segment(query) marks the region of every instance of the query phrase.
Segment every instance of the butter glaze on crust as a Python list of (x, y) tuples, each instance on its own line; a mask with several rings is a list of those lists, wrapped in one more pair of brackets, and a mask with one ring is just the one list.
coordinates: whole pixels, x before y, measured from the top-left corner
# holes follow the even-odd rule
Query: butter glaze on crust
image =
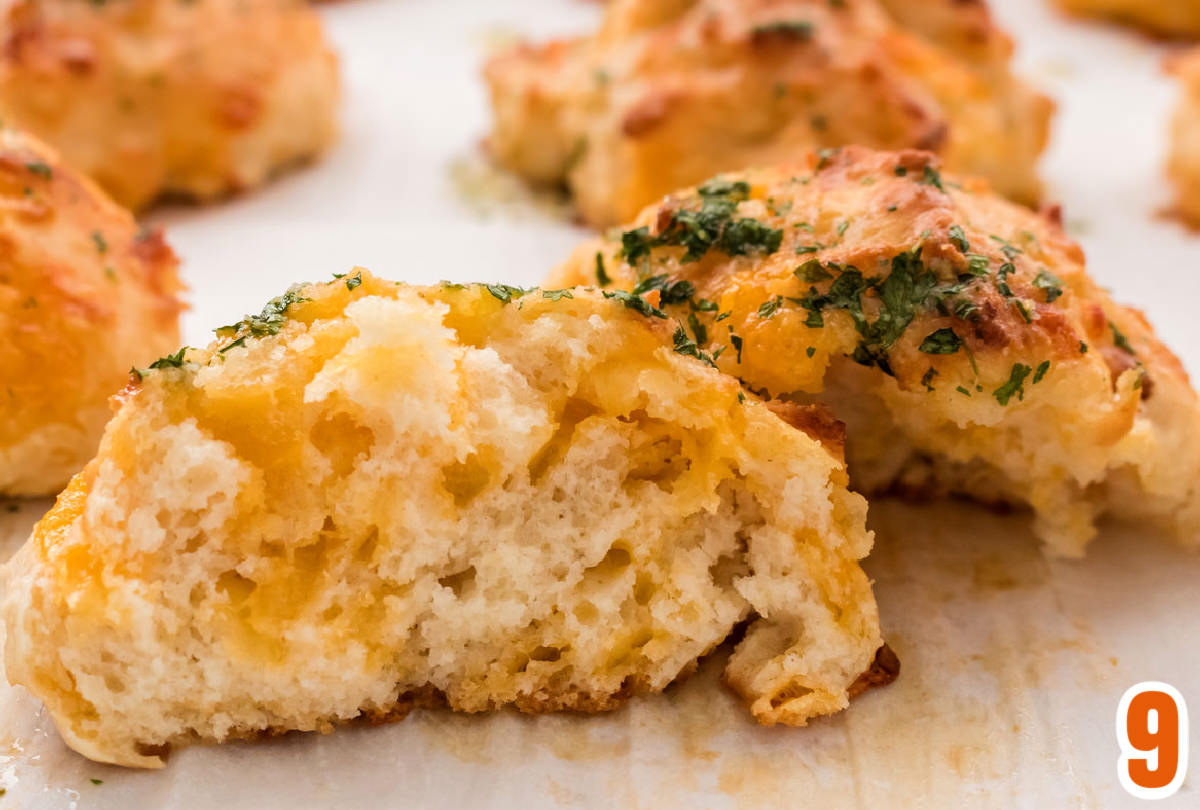
[[(191, 349), (131, 384), (94, 460), (79, 474), (1, 575), (7, 675), (43, 700), (69, 746), (98, 761), (157, 767), (167, 745), (295, 730), (321, 730), (360, 716), (384, 719), (439, 696), (454, 709), (473, 713), (511, 704), (524, 711), (609, 710), (636, 693), (660, 690), (745, 624), (724, 676), (761, 723), (797, 724), (845, 708), (852, 692), (895, 675), (881, 644), (875, 603), (859, 561), (870, 549), (865, 500), (849, 491), (840, 455), (784, 421), (732, 379), (674, 351), (669, 323), (588, 291), (550, 295), (479, 286), (405, 287), (358, 272), (332, 282), (295, 288), (203, 350)], [(830, 434), (828, 420), (793, 405), (788, 420)]]
[(136, 211), (164, 195), (206, 200), (258, 186), (281, 169), (321, 153), (336, 136), (337, 63), (322, 34), (319, 19), (303, 0), (113, 0), (100, 3), (77, 0), (15, 0), (3, 13), (0, 30), (0, 116), (53, 143), (70, 163), (93, 177), (118, 201)]
[(849, 0), (835, 5), (824, 0), (617, 0), (610, 5), (602, 27), (591, 37), (522, 46), (489, 62), (485, 72), (491, 91), (495, 125), (488, 144), (497, 160), (535, 183), (567, 183), (582, 217), (596, 227), (631, 220), (642, 207), (669, 192), (720, 172), (790, 161), (802, 150), (855, 143), (881, 148), (936, 149), (952, 168), (987, 177), (1006, 195), (1029, 202), (1040, 197), (1040, 184), (1033, 168), (1047, 138), (1053, 104), (1011, 76), (1011, 42), (995, 28), (982, 2), (889, 0), (887, 12), (876, 0)]
[(1182, 37), (1193, 38), (1200, 35), (1200, 3), (1195, 0), (1057, 0), (1059, 6), (1067, 12), (1078, 15), (1102, 18), (1133, 26), (1155, 35), (1167, 37)]
[(143, 365), (177, 345), (180, 283), (176, 275), (177, 259), (158, 231), (140, 231), (130, 214), (114, 203), (90, 181), (63, 164), (53, 150), (31, 137), (0, 127), (0, 495), (43, 495), (57, 493), (95, 453), (104, 424), (111, 414), (107, 399), (122, 388), (132, 364)]
[[(1099, 515), (1107, 513), (1152, 524), (1190, 546), (1200, 541), (1200, 406), (1181, 365), (1138, 311), (1117, 304), (1087, 275), (1082, 250), (1064, 234), (1056, 212), (1037, 215), (991, 193), (984, 183), (941, 174), (934, 156), (914, 151), (891, 153), (848, 148), (787, 167), (728, 175), (701, 188), (682, 191), (647, 209), (624, 231), (582, 246), (548, 283), (597, 284), (598, 265), (615, 286), (640, 288), (676, 302), (663, 308), (680, 319), (694, 319), (679, 341), (698, 343), (726, 371), (766, 394), (802, 402), (824, 401), (846, 425), (848, 465), (855, 485), (868, 493), (892, 489), (964, 492), (986, 501), (1026, 503), (1036, 510), (1036, 530), (1053, 553), (1082, 555)], [(705, 240), (687, 225), (701, 221), (714, 242), (699, 258)]]

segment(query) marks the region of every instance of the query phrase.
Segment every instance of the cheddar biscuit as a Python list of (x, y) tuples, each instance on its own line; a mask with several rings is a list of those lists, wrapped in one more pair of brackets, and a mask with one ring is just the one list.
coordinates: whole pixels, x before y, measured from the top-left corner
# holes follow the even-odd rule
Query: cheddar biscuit
[(1046, 142), (1053, 104), (1012, 76), (1009, 67), (1012, 43), (994, 26), (982, 2), (874, 0), (717, 0), (713, 3), (672, 0), (615, 0), (596, 34), (582, 38), (521, 47), (493, 59), (486, 68), (495, 119), (488, 146), (498, 161), (537, 184), (566, 183), (583, 218), (596, 227), (631, 220), (641, 208), (669, 192), (719, 172), (789, 161), (808, 149), (856, 144), (885, 148), (916, 147), (938, 151), (950, 168), (988, 177), (1002, 193), (1027, 202), (1041, 195), (1035, 164)]
[(717, 365), (767, 395), (801, 403), (824, 402), (847, 424), (847, 461), (854, 484), (863, 491), (954, 491), (987, 500), (1030, 504), (1036, 513), (1035, 529), (1054, 553), (1079, 556), (1094, 533), (1094, 519), (1105, 513), (1146, 522), (1192, 546), (1200, 540), (1200, 406), (1184, 370), (1139, 312), (1118, 304), (1087, 275), (1082, 249), (1065, 235), (1056, 215), (1038, 215), (992, 193), (984, 182), (943, 174), (934, 155), (915, 151), (895, 153), (849, 148), (822, 153), (790, 166), (727, 175), (669, 196), (612, 237), (583, 245), (550, 283), (604, 284), (662, 297), (665, 309), (687, 327), (687, 337)]
[(634, 296), (487, 286), (406, 287), (358, 271), (329, 283), (294, 287), (258, 314), (223, 330), (210, 348), (181, 350), (133, 382), (95, 457), (3, 571), (7, 674), (43, 700), (68, 744), (93, 760), (156, 768), (165, 745), (294, 729), (313, 730), (362, 715), (387, 718), (436, 696), (458, 711), (477, 712), (511, 704), (524, 711), (605, 710), (638, 693), (661, 690), (748, 620), (725, 674), (759, 722), (795, 724), (842, 709), (863, 685), (881, 642), (875, 604), (859, 561), (871, 546), (863, 498), (847, 490), (836, 425), (811, 407), (766, 405), (675, 343), (668, 321)]

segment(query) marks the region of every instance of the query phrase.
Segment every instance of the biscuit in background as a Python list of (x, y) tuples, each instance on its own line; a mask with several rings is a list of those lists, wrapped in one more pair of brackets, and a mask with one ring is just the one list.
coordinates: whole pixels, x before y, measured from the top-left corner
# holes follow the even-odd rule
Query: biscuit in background
[(209, 349), (179, 352), (130, 387), (96, 457), (72, 483), (3, 572), (7, 676), (43, 700), (69, 746), (98, 761), (157, 768), (166, 745), (319, 728), (360, 716), (386, 718), (435, 699), (470, 713), (512, 704), (523, 711), (606, 710), (639, 693), (661, 690), (747, 621), (724, 675), (761, 723), (797, 724), (845, 708), (850, 696), (896, 672), (894, 658), (882, 651), (875, 602), (859, 561), (871, 547), (864, 499), (847, 490), (837, 425), (812, 408), (778, 407), (795, 428), (702, 359), (647, 300), (629, 295), (454, 285), (417, 289), (359, 273), (293, 289), (222, 335)]
[(805, 403), (825, 402), (847, 426), (847, 461), (854, 486), (865, 492), (961, 492), (985, 501), (1029, 504), (1035, 512), (1035, 530), (1053, 554), (1080, 556), (1103, 513), (1143, 522), (1191, 546), (1200, 545), (1200, 404), (1182, 366), (1139, 311), (1119, 305), (1087, 273), (1082, 249), (1066, 236), (1055, 213), (1040, 215), (991, 193), (986, 183), (941, 173), (936, 157), (925, 152), (878, 152), (855, 147), (824, 152), (792, 165), (723, 176), (650, 206), (622, 232), (582, 245), (549, 284), (602, 284), (639, 291), (688, 289), (688, 296), (669, 294), (666, 308), (725, 370), (764, 395)]
[(1059, 7), (1072, 14), (1101, 18), (1137, 27), (1149, 33), (1161, 36), (1194, 38), (1200, 35), (1200, 2), (1196, 0), (1057, 0)]
[(57, 493), (96, 451), (103, 427), (112, 413), (107, 400), (124, 386), (131, 365), (147, 363), (178, 345), (181, 284), (176, 276), (177, 259), (158, 231), (140, 231), (129, 212), (114, 203), (93, 183), (62, 162), (54, 151), (35, 138), (0, 127), (0, 495), (43, 495)]
[(89, 174), (120, 202), (137, 211), (163, 195), (208, 200), (261, 185), (280, 170), (322, 153), (336, 137), (336, 109), (339, 95), (337, 60), (326, 41), (317, 15), (304, 0), (118, 0), (103, 2), (64, 0), (15, 0), (4, 13), (0, 34), (0, 117), (51, 142), (70, 164)]
[(489, 61), (485, 73), (491, 92), (494, 120), (488, 148), (499, 162), (535, 183), (568, 185), (582, 218), (597, 228), (631, 220), (643, 206), (678, 188), (697, 183), (718, 172), (789, 161), (807, 149), (855, 144), (886, 148), (918, 147), (938, 151), (951, 169), (984, 176), (1003, 194), (1031, 203), (1041, 195), (1035, 164), (1046, 143), (1053, 104), (1010, 74), (1011, 41), (994, 25), (983, 2), (873, 0), (720, 0), (702, 3), (677, 0), (617, 0), (609, 5), (602, 27), (592, 36), (518, 47)]
[(1194, 49), (1172, 57), (1167, 63), (1169, 72), (1178, 80), (1182, 91), (1171, 122), (1168, 164), (1168, 176), (1175, 190), (1175, 203), (1174, 212), (1192, 227), (1200, 228), (1200, 49)]

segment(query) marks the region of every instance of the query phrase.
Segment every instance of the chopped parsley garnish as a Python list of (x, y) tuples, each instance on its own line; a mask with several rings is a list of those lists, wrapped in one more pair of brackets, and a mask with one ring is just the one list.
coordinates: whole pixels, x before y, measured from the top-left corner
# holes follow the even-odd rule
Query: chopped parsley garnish
[(841, 150), (837, 148), (824, 148), (818, 151), (818, 162), (816, 167), (818, 171), (824, 169)]
[(966, 396), (970, 397), (971, 393), (968, 389), (960, 385), (956, 387), (956, 391)]
[(612, 279), (608, 275), (605, 268), (604, 258), (602, 253), (598, 251), (595, 255), (595, 273), (598, 285), (602, 288), (607, 286), (612, 283)]
[(48, 179), (52, 178), (53, 174), (52, 168), (47, 164), (43, 162), (30, 162), (25, 164), (25, 168), (29, 171), (42, 177)]
[(1080, 354), (1084, 354), (1088, 353), (1089, 347), (1086, 342), (1080, 341), (1079, 350)]
[(573, 293), (568, 289), (562, 289), (558, 290), (542, 290), (542, 297), (554, 301), (558, 301), (565, 298), (570, 299), (574, 298)]
[(711, 311), (714, 312), (719, 308), (717, 303), (708, 299), (701, 298), (690, 302), (690, 304), (693, 310), (707, 312)]
[(345, 281), (345, 285), (348, 291), (352, 291), (362, 284), (362, 280), (361, 271), (353, 277), (347, 278)]
[(839, 238), (843, 237), (850, 225), (850, 220), (844, 220), (837, 226), (837, 234)]
[(940, 373), (933, 367), (931, 365), (923, 375), (920, 382), (925, 387), (927, 391), (933, 391), (932, 380)]
[(96, 778), (91, 778), (89, 781), (94, 785), (99, 785), (103, 784), (103, 780)]
[(258, 315), (247, 315), (243, 320), (231, 325), (220, 327), (215, 331), (220, 336), (226, 336), (229, 332), (243, 337), (260, 337), (277, 334), (288, 319), (287, 312), (291, 306), (311, 300), (300, 295), (301, 285), (294, 285), (282, 295), (270, 300)]
[(806, 39), (812, 36), (814, 28), (810, 21), (792, 21), (780, 20), (755, 26), (752, 30), (752, 34), (760, 36), (776, 34)]
[(150, 370), (157, 370), (169, 368), (179, 368), (183, 366), (185, 355), (189, 348), (186, 346), (180, 348), (177, 352), (161, 357), (152, 363), (145, 369), (140, 369), (135, 367), (131, 368), (131, 374), (135, 374), (140, 379), (144, 379), (148, 374)]
[(682, 262), (698, 261), (711, 249), (717, 249), (731, 256), (759, 253), (770, 254), (777, 251), (782, 241), (783, 232), (755, 219), (734, 217), (738, 204), (749, 198), (750, 186), (744, 181), (728, 181), (717, 178), (699, 187), (697, 191), (702, 203), (699, 210), (684, 209), (673, 212), (670, 221), (660, 234), (652, 237), (647, 226), (623, 232), (621, 256), (632, 265), (647, 257), (655, 247), (674, 246), (686, 248)]
[(784, 301), (782, 295), (777, 295), (773, 298), (762, 303), (758, 309), (757, 313), (760, 318), (768, 319), (774, 316)]
[(1033, 371), (1032, 367), (1016, 362), (1012, 367), (1008, 381), (996, 389), (993, 394), (999, 403), (1006, 407), (1014, 396), (1023, 401), (1024, 393), (1024, 383), (1026, 379)]
[(108, 244), (103, 234), (98, 230), (92, 232), (91, 237), (99, 254), (104, 255), (108, 249)]
[(1038, 384), (1045, 376), (1051, 365), (1050, 361), (1046, 360), (1039, 364), (1034, 374), (1032, 381), (1033, 384)]
[(919, 350), (924, 353), (931, 354), (955, 354), (962, 345), (962, 341), (952, 328), (941, 328), (927, 335), (920, 345)]
[(730, 336), (730, 341), (736, 352), (737, 363), (741, 364), (742, 360), (743, 339), (738, 335), (731, 331)]
[(894, 168), (894, 173), (896, 176), (903, 177), (907, 175), (908, 171), (907, 167), (900, 165), (896, 165)]
[(1008, 275), (1016, 271), (1015, 265), (1010, 262), (1006, 262), (1000, 266), (997, 272), (997, 279), (996, 286), (1000, 293), (1007, 298), (1014, 298), (1014, 293), (1007, 282)]
[(812, 259), (798, 267), (793, 274), (802, 280), (809, 283), (815, 283), (833, 278), (832, 274), (824, 268), (819, 260)]
[(811, 346), (806, 348), (806, 354), (808, 358), (812, 358), (815, 354), (816, 348)]
[(634, 310), (647, 317), (667, 318), (666, 313), (655, 307), (648, 301), (640, 295), (621, 290), (610, 292), (602, 292), (604, 297), (618, 300), (627, 308)]
[(970, 250), (970, 245), (961, 226), (954, 224), (949, 229), (949, 238), (952, 244), (963, 254), (967, 254)]
[(802, 254), (819, 252), (824, 247), (818, 243), (817, 245), (797, 245), (794, 252), (797, 254)]
[(703, 323), (698, 319), (694, 312), (689, 312), (687, 317), (689, 326), (691, 328), (697, 342), (702, 344), (707, 343), (707, 329)]
[(1053, 302), (1063, 294), (1062, 286), (1063, 282), (1053, 274), (1043, 268), (1038, 272), (1033, 281), (1033, 285), (1037, 288), (1045, 291), (1046, 299), (1047, 304)]
[(1008, 240), (996, 235), (990, 235), (990, 239), (1001, 246), (1001, 251), (1007, 259), (1012, 260), (1023, 251), (1010, 243)]
[(715, 368), (716, 366), (714, 359), (707, 354), (701, 351), (697, 342), (688, 337), (686, 332), (682, 326), (677, 326), (673, 336), (673, 347), (675, 352), (681, 354), (696, 358)]
[(504, 303), (509, 303), (515, 298), (519, 298), (529, 291), (522, 288), (501, 284), (486, 284), (486, 288), (492, 296)]
[(940, 173), (930, 165), (925, 165), (923, 172), (923, 178), (919, 181), (923, 184), (932, 185), (945, 194), (945, 190)]
[(1129, 354), (1136, 356), (1136, 353), (1132, 346), (1129, 342), (1127, 338), (1114, 322), (1110, 320), (1109, 325), (1113, 334), (1113, 340), (1116, 347)]
[(979, 254), (967, 254), (968, 263), (967, 270), (970, 275), (978, 277), (984, 277), (989, 273), (990, 267), (990, 259), (986, 256)]
[(641, 295), (657, 289), (660, 293), (660, 302), (662, 306), (677, 304), (690, 300), (694, 292), (694, 286), (690, 281), (684, 280), (670, 282), (668, 275), (662, 274), (645, 278), (636, 285), (632, 291), (636, 295)]

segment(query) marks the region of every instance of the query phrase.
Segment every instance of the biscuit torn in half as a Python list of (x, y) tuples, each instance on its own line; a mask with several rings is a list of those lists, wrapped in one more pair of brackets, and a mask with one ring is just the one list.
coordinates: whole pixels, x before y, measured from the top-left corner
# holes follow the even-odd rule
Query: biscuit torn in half
[(408, 287), (358, 272), (326, 284), (295, 287), (258, 314), (224, 330), (208, 350), (190, 349), (133, 380), (93, 462), (72, 483), (4, 572), (7, 675), (42, 699), (69, 746), (97, 761), (157, 768), (168, 745), (291, 730), (315, 730), (357, 717), (399, 715), (416, 701), (437, 695), (455, 709), (474, 713), (511, 704), (524, 711), (609, 710), (634, 694), (662, 690), (746, 622), (725, 676), (762, 724), (797, 724), (844, 708), (849, 698), (895, 665), (881, 645), (876, 606), (859, 561), (871, 547), (863, 498), (847, 490), (837, 426), (815, 409), (787, 405), (774, 410), (673, 342), (671, 326), (639, 297), (482, 286)]
[(1041, 196), (1035, 163), (1046, 142), (1054, 104), (1011, 74), (1012, 41), (994, 24), (984, 3), (927, 0), (613, 0), (598, 31), (588, 37), (521, 46), (491, 60), (486, 69), (495, 121), (488, 145), (497, 161), (535, 183), (568, 185), (582, 218), (600, 228), (632, 219), (640, 209), (665, 194), (720, 172), (793, 160), (800, 151), (851, 144), (936, 150), (952, 168), (986, 177), (1003, 193), (1026, 202)]
[(847, 462), (855, 486), (865, 492), (940, 490), (968, 494), (986, 501), (1030, 504), (1036, 512), (1035, 529), (1053, 553), (1078, 557), (1094, 534), (1094, 521), (1104, 513), (1154, 526), (1188, 545), (1200, 544), (1200, 403), (1179, 360), (1160, 342), (1141, 313), (1118, 304), (1088, 276), (1082, 249), (1065, 235), (1056, 214), (1038, 215), (991, 193), (985, 183), (941, 174), (935, 156), (917, 151), (894, 153), (848, 148), (810, 156), (794, 165), (724, 176), (650, 206), (623, 232), (583, 245), (550, 283), (607, 285), (651, 296), (686, 329), (681, 339), (757, 392), (791, 401), (826, 403), (847, 427)]

